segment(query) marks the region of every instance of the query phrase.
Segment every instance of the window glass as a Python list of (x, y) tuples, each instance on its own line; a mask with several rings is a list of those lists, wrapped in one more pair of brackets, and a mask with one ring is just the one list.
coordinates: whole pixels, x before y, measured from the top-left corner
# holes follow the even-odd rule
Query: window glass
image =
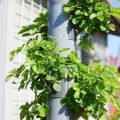
[(39, 5), (41, 2), (41, 0), (35, 0), (33, 1)]

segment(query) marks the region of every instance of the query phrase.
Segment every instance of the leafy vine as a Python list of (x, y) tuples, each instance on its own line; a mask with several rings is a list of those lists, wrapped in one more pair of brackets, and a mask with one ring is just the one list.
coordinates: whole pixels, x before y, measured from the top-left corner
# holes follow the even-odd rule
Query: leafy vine
[(70, 0), (70, 1), (66, 3), (64, 7), (64, 11), (68, 13), (69, 15), (69, 19), (73, 25), (77, 32), (78, 33), (82, 33), (84, 34), (81, 40), (80, 44), (79, 44), (82, 49), (87, 50), (89, 48), (94, 49), (94, 48), (90, 42), (89, 40), (89, 36), (93, 35), (97, 32), (103, 31), (108, 33), (110, 30), (113, 31), (115, 30), (115, 26), (110, 20), (111, 16), (115, 16), (116, 18), (120, 18), (120, 10), (119, 8), (115, 8), (110, 5), (103, 0)]
[[(16, 55), (23, 51), (26, 56), (24, 63), (17, 68), (10, 71), (7, 77), (7, 81), (8, 80), (13, 77), (22, 79), (19, 85), (19, 90), (24, 89), (28, 87), (34, 92), (34, 100), (30, 103), (26, 102), (25, 104), (20, 107), (21, 112), (20, 113), (20, 120), (26, 119), (27, 120), (34, 120), (39, 117), (42, 120), (46, 120), (46, 117), (49, 111), (48, 99), (48, 95), (53, 94), (56, 92), (61, 91), (61, 85), (60, 85), (62, 81), (68, 81), (75, 80), (68, 91), (66, 95), (62, 98), (61, 103), (71, 109), (78, 112), (84, 112), (84, 116), (87, 120), (87, 116), (91, 116), (97, 119), (99, 119), (102, 115), (106, 113), (106, 109), (104, 107), (106, 102), (110, 102), (114, 104), (119, 110), (120, 106), (116, 93), (120, 88), (120, 84), (118, 80), (119, 76), (113, 67), (109, 67), (104, 65), (97, 64), (93, 66), (86, 66), (82, 63), (77, 55), (76, 51), (73, 51), (66, 57), (61, 56), (60, 53), (69, 50), (67, 47), (58, 51), (57, 49), (57, 45), (54, 41), (54, 38), (48, 35), (47, 32), (48, 25), (47, 24), (48, 21), (47, 12), (44, 12), (39, 14), (39, 15), (33, 22), (33, 23), (27, 26), (23, 26), (19, 33), (24, 37), (28, 37), (29, 39), (27, 42), (10, 53), (10, 60), (12, 61)], [(70, 14), (70, 19), (77, 29), (85, 32), (85, 36), (83, 36), (83, 42), (86, 46), (85, 38), (89, 35), (93, 35), (95, 32), (100, 30), (108, 32), (110, 29), (114, 31), (114, 25), (110, 23), (110, 14), (109, 10), (110, 7), (101, 0), (96, 1), (96, 0), (71, 0), (67, 4), (66, 2), (64, 10)], [(51, 38), (51, 41), (48, 41), (49, 37)], [(17, 78), (15, 82), (17, 83)], [(91, 6), (88, 8), (86, 7)]]

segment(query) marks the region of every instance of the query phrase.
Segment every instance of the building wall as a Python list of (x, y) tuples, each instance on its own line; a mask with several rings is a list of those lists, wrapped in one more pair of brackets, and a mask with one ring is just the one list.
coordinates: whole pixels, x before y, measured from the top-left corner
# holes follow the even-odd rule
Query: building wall
[[(21, 26), (26, 25), (32, 22), (32, 20), (39, 14), (37, 13), (41, 11), (45, 8), (42, 7), (42, 0), (36, 1), (40, 4), (36, 4), (33, 0), (0, 0), (0, 120), (19, 120), (19, 106), (27, 101), (28, 103), (33, 97), (33, 95), (29, 89), (26, 89), (28, 90), (18, 92), (18, 85), (13, 85), (11, 82), (12, 80), (8, 82), (5, 82), (5, 78), (9, 71), (14, 68), (20, 65), (23, 61), (25, 57), (25, 55), (21, 53), (11, 62), (9, 60), (9, 52), (14, 49), (18, 46), (22, 44), (27, 41), (27, 39), (21, 37), (17, 34), (20, 29)], [(18, 82), (20, 81), (19, 79)]]
[(0, 120), (3, 120), (4, 118), (4, 113), (3, 115), (4, 111), (3, 113), (4, 109), (4, 87), (5, 73), (5, 59), (6, 55), (5, 57), (6, 49), (6, 16), (7, 10), (6, 12), (7, 4), (7, 0), (0, 0)]

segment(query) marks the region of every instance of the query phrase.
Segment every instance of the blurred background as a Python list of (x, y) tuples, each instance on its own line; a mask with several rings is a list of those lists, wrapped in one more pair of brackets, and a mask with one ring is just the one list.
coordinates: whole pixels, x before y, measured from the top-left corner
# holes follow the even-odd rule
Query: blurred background
[[(18, 35), (18, 32), (22, 26), (30, 24), (40, 11), (42, 11), (47, 8), (47, 0), (0, 0), (0, 120), (19, 120), (19, 106), (23, 103), (31, 100), (33, 96), (30, 90), (28, 88), (27, 90), (18, 92), (18, 85), (14, 85), (13, 83), (9, 82), (5, 82), (5, 78), (8, 72), (12, 69), (18, 66), (22, 63), (25, 57), (24, 53), (19, 54), (11, 63), (9, 60), (9, 52), (17, 47), (27, 41), (27, 39), (23, 38)], [(111, 20), (116, 26), (116, 30), (117, 31), (111, 32), (107, 34), (103, 32), (96, 33), (95, 35), (90, 37), (94, 45), (95, 49), (95, 51), (89, 51), (89, 53), (88, 53), (81, 51), (78, 47), (78, 52), (83, 62), (88, 65), (91, 65), (96, 62), (100, 62), (109, 65), (115, 65), (116, 67), (116, 71), (120, 66), (120, 20), (117, 19), (113, 17)], [(120, 3), (116, 0), (108, 0), (109, 4), (113, 5), (115, 7), (120, 7)], [(114, 107), (109, 107), (108, 106), (109, 112), (113, 111), (114, 113)], [(18, 78), (18, 84), (20, 80)]]

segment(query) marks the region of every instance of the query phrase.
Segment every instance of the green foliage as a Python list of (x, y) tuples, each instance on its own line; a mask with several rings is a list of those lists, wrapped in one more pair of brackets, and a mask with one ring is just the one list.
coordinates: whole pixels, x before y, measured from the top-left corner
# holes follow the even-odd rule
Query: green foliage
[(119, 19), (120, 19), (120, 8), (110, 7), (111, 11), (111, 13), (110, 14), (115, 17)]
[(93, 48), (92, 44), (89, 41), (89, 36), (94, 35), (96, 32), (103, 31), (108, 33), (110, 30), (113, 31), (115, 30), (115, 25), (110, 22), (111, 15), (112, 16), (116, 16), (114, 17), (120, 18), (120, 8), (115, 8), (109, 5), (104, 1), (106, 0), (71, 0), (65, 4), (64, 7), (64, 11), (68, 13), (70, 15), (69, 18), (72, 23), (73, 24), (75, 29), (81, 33), (84, 33), (83, 37), (81, 38), (80, 47), (85, 50), (88, 50), (86, 49), (90, 48), (94, 49)]
[[(23, 51), (26, 56), (24, 63), (17, 68), (10, 71), (6, 79), (8, 80), (12, 77), (21, 79), (19, 86), (19, 90), (29, 87), (34, 94), (34, 99), (30, 103), (26, 103), (20, 107), (21, 112), (20, 113), (20, 120), (26, 119), (27, 120), (34, 120), (38, 118), (42, 120), (46, 120), (46, 117), (49, 111), (48, 96), (56, 92), (61, 91), (61, 81), (70, 81), (74, 79), (74, 83), (73, 84), (68, 91), (66, 95), (62, 100), (62, 104), (76, 111), (81, 111), (81, 108), (88, 116), (92, 116), (98, 119), (101, 116), (106, 113), (104, 106), (108, 100), (110, 100), (119, 108), (119, 103), (115, 93), (119, 88), (118, 75), (113, 68), (101, 65), (97, 65), (90, 67), (83, 65), (80, 60), (75, 51), (72, 51), (68, 56), (64, 57), (59, 54), (62, 52), (66, 52), (70, 48), (64, 48), (58, 51), (57, 48), (57, 44), (53, 41), (54, 37), (48, 36), (47, 31), (47, 24), (48, 18), (46, 12), (38, 14), (40, 15), (34, 20), (32, 24), (25, 26), (23, 26), (19, 33), (23, 37), (28, 37), (29, 39), (27, 42), (10, 53), (10, 60), (13, 60), (15, 56)], [(108, 21), (109, 16), (102, 17), (102, 12), (100, 14), (99, 6), (106, 8), (103, 13), (107, 13), (109, 8), (106, 4), (103, 6), (100, 4), (102, 0), (99, 0), (97, 9), (95, 12), (91, 7), (83, 9), (78, 5), (79, 1), (71, 1), (65, 5), (65, 11), (72, 13), (77, 15), (75, 17), (71, 15), (71, 19), (76, 26), (79, 22), (80, 24), (80, 19), (83, 21), (83, 27), (80, 27), (86, 31), (86, 34), (82, 37), (85, 39), (81, 42), (86, 45), (89, 46), (93, 49), (92, 44), (87, 41), (88, 36), (98, 29), (98, 30), (107, 28), (102, 25), (103, 19)], [(94, 0), (84, 0), (84, 3), (82, 0), (81, 2), (84, 7), (84, 4), (91, 6), (94, 3), (94, 7), (95, 5)], [(82, 17), (85, 17), (77, 20), (76, 17), (81, 17), (81, 11), (85, 12)], [(113, 25), (109, 23), (108, 30), (113, 29)], [(94, 18), (101, 25), (93, 24)], [(87, 14), (85, 10), (91, 11), (91, 14)], [(86, 19), (89, 23), (84, 23)], [(80, 9), (74, 10), (80, 7)], [(50, 37), (51, 41), (48, 40)], [(93, 29), (91, 27), (94, 25)]]
[(112, 102), (119, 110), (120, 105), (118, 100), (116, 96), (115, 90), (116, 92), (120, 90), (120, 86), (119, 88), (120, 83), (117, 80), (117, 78), (119, 78), (118, 74), (114, 72), (116, 70), (114, 69), (104, 65), (101, 65), (97, 64), (91, 67), (91, 66), (88, 67), (84, 66), (84, 71), (81, 70), (82, 66), (79, 65), (82, 63), (77, 63), (79, 68), (78, 68), (79, 70), (75, 80), (76, 80), (68, 91), (66, 95), (62, 100), (63, 105), (67, 106), (71, 109), (78, 112), (82, 110), (84, 110), (87, 115), (87, 116), (91, 116), (97, 119), (99, 119), (102, 115), (106, 113), (106, 109), (104, 107), (107, 102), (111, 103)]
[(42, 117), (46, 117), (46, 115), (47, 115), (49, 110), (48, 105), (40, 105), (38, 109), (39, 115)]
[(22, 37), (27, 37), (28, 36), (32, 38), (33, 38), (33, 34), (35, 36), (41, 35), (43, 37), (47, 37), (48, 22), (48, 16), (47, 18), (48, 14), (48, 13), (44, 11), (45, 12), (40, 13), (36, 19), (34, 20), (32, 24), (24, 26), (22, 28), (19, 32), (20, 35), (21, 33)]
[[(26, 104), (21, 106), (20, 111), (21, 109), (20, 115), (20, 119), (23, 120), (23, 119), (30, 120), (34, 120), (37, 118), (46, 119), (46, 116), (49, 110), (48, 103), (47, 99), (49, 94), (56, 92), (61, 90), (61, 80), (67, 80), (67, 74), (69, 71), (69, 69), (67, 65), (67, 58), (63, 57), (61, 57), (59, 53), (69, 50), (68, 48), (64, 48), (64, 49), (58, 51), (56, 47), (58, 47), (56, 43), (52, 41), (48, 41), (47, 29), (45, 31), (41, 31), (46, 25), (46, 29), (47, 27), (47, 22), (46, 24), (47, 19), (47, 13), (41, 13), (34, 21), (31, 25), (25, 26), (20, 30), (19, 34), (21, 34), (24, 38), (26, 33), (30, 32), (29, 36), (26, 36), (27, 37), (29, 37), (29, 39), (26, 43), (19, 47), (15, 50), (10, 53), (10, 60), (13, 60), (16, 55), (20, 52), (24, 52), (26, 56), (24, 63), (17, 68), (13, 70), (10, 71), (6, 79), (8, 80), (12, 77), (21, 79), (21, 81), (19, 85), (19, 90), (24, 89), (28, 87), (34, 92), (35, 96), (34, 100), (30, 103), (26, 103)], [(37, 31), (35, 32), (32, 34), (35, 29)], [(16, 82), (17, 84), (17, 79)]]
[[(25, 63), (18, 68), (11, 71), (10, 72), (7, 78), (8, 79), (12, 77), (19, 78), (21, 78), (21, 82), (19, 87), (19, 91), (21, 89), (26, 89), (29, 84), (31, 89), (35, 94), (35, 101), (31, 104), (36, 105), (38, 105), (41, 107), (37, 110), (40, 112), (36, 113), (38, 112), (34, 113), (37, 114), (41, 117), (45, 117), (47, 109), (47, 101), (46, 101), (48, 94), (52, 92), (59, 91), (61, 90), (60, 84), (61, 80), (63, 80), (67, 79), (66, 76), (66, 74), (62, 72), (63, 69), (68, 70), (67, 66), (66, 65), (67, 60), (63, 57), (60, 57), (60, 56), (56, 50), (56, 44), (55, 42), (43, 40), (43, 38), (41, 37), (36, 38), (38, 39), (34, 39), (27, 42), (24, 46), (23, 50), (26, 55)], [(42, 101), (43, 96), (45, 100)], [(41, 106), (43, 104), (45, 104), (45, 106)], [(22, 120), (23, 116), (21, 116), (21, 120)], [(42, 108), (42, 111), (39, 110)], [(32, 107), (30, 106), (32, 105), (28, 106), (28, 107)], [(27, 109), (29, 108), (25, 108)]]
[(17, 78), (21, 78), (21, 82), (19, 87), (19, 91), (21, 89), (26, 89), (29, 85), (31, 90), (33, 91), (35, 95), (35, 99), (30, 103), (26, 103), (25, 105), (22, 105), (20, 109), (21, 109), (20, 118), (22, 120), (25, 118), (27, 120), (33, 120), (37, 118), (45, 119), (49, 109), (48, 104), (48, 95), (61, 90), (61, 88), (60, 84), (62, 80), (67, 81), (69, 81), (75, 79), (74, 83), (68, 91), (66, 95), (62, 100), (63, 105), (65, 105), (72, 109), (76, 111), (81, 111), (79, 110), (84, 109), (88, 116), (92, 116), (96, 118), (98, 118), (105, 113), (106, 113), (104, 106), (109, 99), (116, 104), (115, 105), (119, 107), (119, 104), (116, 97), (115, 92), (119, 87), (119, 82), (117, 82), (118, 77), (117, 73), (114, 72), (115, 70), (109, 67), (101, 65), (96, 65), (92, 67), (89, 67), (82, 64), (80, 60), (75, 51), (73, 51), (66, 57), (61, 57), (56, 49), (57, 46), (55, 42), (43, 40), (41, 37), (39, 38), (28, 41), (29, 42), (24, 45), (23, 51), (24, 51), (26, 55), (26, 59), (23, 65), (22, 65), (18, 68), (11, 71), (10, 72), (7, 78), (9, 78), (8, 79), (12, 77)]
[(19, 47), (15, 50), (10, 52), (10, 56), (9, 57), (10, 61), (12, 61), (16, 55), (20, 52), (21, 52), (21, 51), (24, 46), (24, 43), (23, 45)]

